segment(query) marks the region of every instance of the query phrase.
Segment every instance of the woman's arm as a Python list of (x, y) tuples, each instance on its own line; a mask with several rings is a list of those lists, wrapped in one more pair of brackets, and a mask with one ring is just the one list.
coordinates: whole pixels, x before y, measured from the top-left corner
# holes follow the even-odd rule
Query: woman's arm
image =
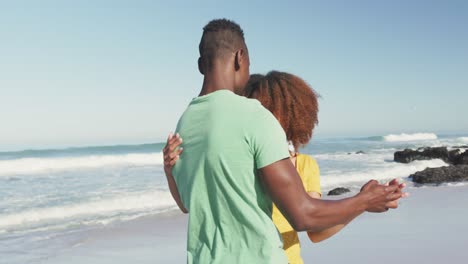
[(184, 148), (178, 148), (182, 142), (182, 140), (178, 134), (174, 135), (170, 133), (165, 147), (163, 151), (164, 157), (164, 169), (169, 188), (172, 196), (179, 208), (183, 213), (188, 213), (188, 210), (184, 206), (182, 202), (179, 194), (178, 189), (172, 174), (172, 169), (178, 159)]
[[(319, 174), (320, 174), (318, 165), (315, 160), (309, 158), (310, 162), (306, 164), (308, 164), (308, 171), (312, 174), (309, 174), (310, 180), (308, 183), (310, 190), (316, 190), (308, 192), (309, 196), (315, 199), (321, 199), (320, 186), (320, 181)], [(325, 240), (329, 238), (337, 233), (346, 226), (348, 222), (345, 224), (340, 224), (321, 231), (317, 232), (308, 231), (307, 233), (311, 242), (318, 243)]]
[[(334, 226), (319, 232), (315, 232), (307, 231), (307, 233), (309, 237), (312, 242), (317, 243), (321, 242), (331, 237), (337, 233), (346, 226), (349, 222), (347, 222), (347, 223)], [(313, 198), (317, 199), (321, 199), (321, 194), (317, 192), (311, 192), (307, 193)]]
[(172, 175), (172, 173), (166, 173), (166, 177), (168, 182), (169, 188), (170, 191), (173, 198), (177, 204), (179, 208), (182, 212), (187, 214), (188, 212), (188, 211), (184, 206), (181, 200), (176, 184)]

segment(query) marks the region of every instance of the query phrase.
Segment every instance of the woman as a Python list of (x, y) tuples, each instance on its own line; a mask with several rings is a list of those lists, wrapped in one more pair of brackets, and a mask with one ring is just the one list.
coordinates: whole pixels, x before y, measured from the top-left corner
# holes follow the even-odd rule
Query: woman
[[(278, 119), (286, 134), (289, 144), (290, 158), (302, 180), (305, 189), (312, 198), (321, 199), (319, 172), (319, 168), (315, 160), (310, 156), (298, 153), (296, 150), (306, 145), (311, 139), (313, 130), (318, 121), (318, 96), (308, 84), (297, 76), (282, 72), (273, 71), (265, 75), (255, 74), (251, 76), (246, 88), (244, 96), (256, 99)], [(272, 219), (282, 236), (284, 249), (290, 264), (299, 264), (303, 263), (300, 253), (300, 247), (298, 235), (277, 207), (273, 205)], [(172, 167), (183, 149), (174, 150), (183, 142), (178, 135), (174, 136), (170, 135), (164, 152), (173, 154), (164, 156), (165, 160), (165, 170), (171, 192), (179, 207), (183, 212), (188, 213), (181, 201), (174, 181), (171, 174)], [(339, 225), (320, 232), (308, 232), (309, 238), (314, 242), (319, 242), (330, 237), (342, 229), (345, 225)]]

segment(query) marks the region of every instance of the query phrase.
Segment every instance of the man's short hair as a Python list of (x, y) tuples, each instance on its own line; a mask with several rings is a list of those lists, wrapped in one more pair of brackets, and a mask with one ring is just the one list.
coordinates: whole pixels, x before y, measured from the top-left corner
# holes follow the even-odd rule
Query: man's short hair
[(200, 57), (204, 68), (208, 69), (212, 66), (214, 59), (224, 59), (225, 57), (242, 48), (246, 48), (243, 31), (237, 23), (227, 19), (216, 19), (209, 22), (203, 29), (203, 34), (199, 46)]

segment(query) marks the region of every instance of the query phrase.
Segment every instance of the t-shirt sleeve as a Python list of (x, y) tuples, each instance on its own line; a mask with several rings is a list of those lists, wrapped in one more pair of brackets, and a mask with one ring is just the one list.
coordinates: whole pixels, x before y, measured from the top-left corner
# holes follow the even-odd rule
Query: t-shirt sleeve
[(249, 126), (251, 150), (253, 153), (256, 168), (259, 169), (267, 166), (275, 162), (289, 157), (289, 154), (286, 136), (283, 129), (276, 118), (266, 109), (259, 105), (258, 111), (255, 111), (255, 115), (251, 116)]
[(322, 195), (321, 189), (320, 186), (320, 174), (319, 167), (315, 159), (307, 155), (306, 156), (303, 170), (304, 174), (306, 183), (306, 191), (309, 192), (316, 192)]

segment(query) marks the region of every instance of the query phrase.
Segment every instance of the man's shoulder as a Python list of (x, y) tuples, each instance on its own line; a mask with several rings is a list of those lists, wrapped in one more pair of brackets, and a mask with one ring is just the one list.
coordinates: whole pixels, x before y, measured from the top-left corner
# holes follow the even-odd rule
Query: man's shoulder
[(255, 110), (260, 111), (266, 110), (261, 104), (258, 100), (249, 98), (242, 96), (230, 91), (225, 90), (221, 90), (211, 94), (207, 96), (202, 96), (194, 98), (189, 104), (186, 110), (190, 109), (194, 106), (207, 103), (206, 105), (224, 106), (231, 108), (238, 108), (243, 109), (249, 111)]
[(263, 121), (260, 123), (266, 122), (270, 122), (277, 123), (276, 119), (271, 112), (267, 109), (256, 99), (248, 98), (240, 95), (232, 94), (230, 97), (230, 101), (226, 103), (225, 107), (229, 108), (230, 111), (235, 112), (237, 116), (242, 116), (242, 119), (246, 121), (251, 126), (256, 124), (259, 120)]
[(257, 100), (238, 95), (232, 92), (221, 91), (206, 101), (206, 97), (199, 97), (192, 100), (179, 119), (178, 126), (185, 123), (192, 123), (198, 118), (193, 118), (208, 113), (215, 113), (213, 117), (229, 120), (230, 124), (238, 126), (248, 126), (249, 130), (268, 125), (268, 127), (275, 126), (278, 122), (271, 112), (268, 110)]
[(248, 98), (246, 97), (234, 94), (231, 97), (233, 101), (234, 101), (245, 110), (256, 111), (261, 111), (266, 110), (257, 99)]

